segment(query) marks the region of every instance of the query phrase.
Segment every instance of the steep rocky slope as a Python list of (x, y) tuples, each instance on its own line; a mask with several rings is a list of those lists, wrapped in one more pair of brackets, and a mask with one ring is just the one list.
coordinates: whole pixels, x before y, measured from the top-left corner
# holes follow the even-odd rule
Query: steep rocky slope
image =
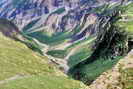
[[(126, 10), (124, 11), (130, 12), (131, 9), (133, 4), (129, 4), (129, 6), (126, 6), (130, 9), (125, 8), (126, 7), (125, 5), (123, 9), (121, 6), (121, 5), (111, 8), (112, 9), (108, 8), (102, 15), (104, 15), (98, 20), (96, 25), (96, 29), (98, 29), (97, 37), (94, 44), (93, 49), (92, 48), (93, 52), (92, 55), (87, 58), (70, 69), (69, 74), (73, 76), (73, 78), (80, 80), (89, 85), (92, 82), (101, 74), (111, 68), (124, 56), (132, 49), (131, 46), (133, 45), (131, 39), (133, 38), (131, 37), (130, 39), (130, 34), (132, 37), (132, 28), (128, 29), (130, 28), (126, 27), (127, 25), (123, 25), (125, 26), (125, 28), (120, 27), (121, 25), (116, 24), (120, 22), (127, 23), (131, 22), (129, 21), (123, 22), (121, 18), (121, 11), (122, 13), (124, 9)], [(123, 13), (127, 14), (125, 12)], [(131, 23), (133, 24), (132, 21)]]
[(105, 72), (99, 77), (90, 85), (90, 89), (133, 89), (133, 49), (126, 57), (122, 59), (111, 69), (106, 72)]
[[(0, 2), (0, 18), (4, 18), (9, 20), (16, 24), (21, 31), (24, 30), (27, 34), (29, 33), (36, 32), (40, 29), (42, 30), (43, 28), (43, 32), (47, 32), (49, 34), (53, 34), (59, 32), (65, 31), (69, 31), (73, 30), (78, 27), (77, 26), (82, 24), (82, 21), (80, 20), (83, 20), (83, 23), (87, 23), (85, 20), (92, 15), (89, 14), (94, 10), (91, 9), (98, 7), (98, 6), (101, 7), (104, 3), (111, 2), (116, 2), (120, 0), (111, 1), (113, 0), (102, 0), (102, 3), (101, 0), (71, 0), (73, 1), (67, 0), (28, 0), (22, 0), (18, 1), (14, 0), (3, 0), (1, 1)], [(88, 25), (87, 24), (81, 32), (86, 33), (85, 29), (87, 29)], [(96, 14), (95, 16), (97, 17)], [(86, 34), (81, 34), (84, 35)]]

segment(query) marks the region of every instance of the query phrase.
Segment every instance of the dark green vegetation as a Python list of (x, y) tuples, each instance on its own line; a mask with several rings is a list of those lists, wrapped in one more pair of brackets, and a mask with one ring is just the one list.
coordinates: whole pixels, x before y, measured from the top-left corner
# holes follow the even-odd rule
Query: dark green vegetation
[(63, 8), (60, 8), (52, 13), (53, 14), (60, 14), (64, 12), (65, 10), (64, 6)]
[(42, 56), (43, 54), (43, 53), (41, 49), (42, 49), (42, 46), (40, 45), (36, 42), (35, 41), (34, 39), (30, 37), (25, 35), (26, 34), (20, 33), (22, 34), (22, 38), (25, 40), (22, 40), (18, 38), (17, 40), (26, 45), (28, 46), (26, 47), (28, 47), (34, 51), (40, 53)]
[[(80, 80), (87, 84), (89, 84), (93, 81), (102, 73), (111, 68), (118, 62), (118, 60), (122, 58), (122, 56), (126, 55), (128, 52), (129, 51), (131, 50), (128, 44), (130, 44), (129, 42), (129, 38), (132, 39), (132, 37), (130, 36), (132, 33), (132, 28), (133, 22), (128, 21), (126, 22), (122, 21), (122, 14), (126, 14), (128, 15), (127, 11), (130, 12), (133, 4), (130, 4), (126, 6), (121, 5), (117, 5), (113, 6), (112, 7), (108, 6), (102, 11), (101, 16), (97, 21), (96, 25), (95, 26), (98, 32), (97, 33), (97, 37), (95, 43), (95, 44), (93, 47), (93, 51), (92, 55), (85, 60), (81, 62), (69, 70), (69, 75), (76, 79)], [(123, 24), (125, 24), (124, 23), (129, 25), (123, 25), (125, 26), (125, 28), (120, 25), (117, 24), (120, 20)], [(129, 32), (130, 34), (130, 35), (128, 34)], [(131, 45), (133, 45), (132, 43)]]
[(66, 51), (64, 50), (51, 50), (53, 51), (48, 51), (47, 54), (52, 56), (55, 57), (60, 58), (64, 58), (66, 55)]
[(109, 59), (100, 58), (97, 60), (91, 63), (87, 64), (82, 64), (81, 66), (77, 67), (77, 66), (70, 70), (69, 72), (70, 76), (71, 76), (76, 79), (80, 80), (86, 84), (89, 85), (98, 77), (100, 77), (98, 76), (107, 70), (111, 68), (112, 68), (112, 66), (116, 64), (122, 57), (118, 57), (113, 60), (108, 58)]
[(68, 61), (68, 64), (71, 69), (73, 67), (82, 61), (87, 59), (86, 58), (90, 57), (92, 53), (91, 46), (92, 48), (92, 42), (90, 42), (90, 43), (82, 45), (82, 47), (80, 44), (79, 49), (77, 49), (75, 53), (72, 55), (70, 57)]
[(45, 44), (52, 45), (50, 46), (54, 45), (59, 44), (63, 42), (72, 35), (70, 32), (59, 33), (51, 36), (48, 36), (45, 31), (37, 31), (39, 32), (35, 32), (26, 34), (26, 35), (31, 37), (34, 38), (38, 39), (39, 41)]
[(91, 51), (89, 49), (85, 49), (88, 47), (84, 47), (77, 52), (74, 53), (76, 54), (71, 55), (68, 61), (69, 68), (70, 67), (72, 67), (84, 60), (91, 55)]

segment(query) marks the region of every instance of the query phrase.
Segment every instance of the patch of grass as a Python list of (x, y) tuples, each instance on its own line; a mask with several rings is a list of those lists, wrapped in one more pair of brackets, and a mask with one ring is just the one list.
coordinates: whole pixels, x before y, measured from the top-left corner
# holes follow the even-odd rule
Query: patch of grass
[(119, 22), (119, 24), (120, 26), (125, 28), (125, 29), (128, 33), (129, 34), (133, 34), (133, 21), (130, 21), (126, 22)]
[(28, 32), (28, 30), (34, 26), (40, 19), (35, 19), (37, 20), (34, 20), (29, 23), (23, 28), (23, 32)]
[(40, 55), (33, 52), (33, 51), (29, 49), (24, 45), (19, 42), (16, 42), (5, 37), (0, 34), (0, 44), (1, 42), (0, 47), (0, 80), (2, 80), (6, 78), (8, 78), (15, 75), (20, 74), (28, 75), (35, 74), (42, 74), (54, 72), (54, 69), (48, 65), (47, 61), (48, 59), (47, 57), (43, 56), (38, 56)]
[(80, 82), (73, 80), (69, 78), (63, 74), (58, 70), (51, 64), (48, 63), (48, 58), (44, 56), (42, 56), (36, 53), (29, 49), (23, 44), (19, 42), (14, 41), (0, 34), (0, 82), (6, 80), (4, 79), (9, 79), (17, 75), (22, 75), (22, 77), (21, 78), (17, 78), (12, 80), (8, 80), (7, 82), (0, 84), (0, 89), (85, 89), (86, 86)]
[(21, 79), (19, 79), (12, 81), (9, 82), (0, 86), (0, 89), (85, 89), (84, 85), (83, 85), (80, 83), (72, 80), (72, 79), (65, 77), (53, 76), (42, 75), (38, 76), (33, 76)]
[(64, 58), (66, 55), (66, 51), (64, 50), (50, 50), (52, 51), (48, 51), (47, 54), (52, 56), (55, 57), (60, 58)]
[(94, 36), (91, 36), (83, 40), (81, 40), (79, 41), (74, 43), (65, 49), (66, 50), (68, 50), (75, 47), (76, 46), (87, 43), (90, 44), (94, 42), (95, 38)]
[(113, 66), (118, 62), (121, 57), (118, 57), (118, 58), (111, 60), (113, 59), (106, 59), (102, 58), (95, 61), (91, 63), (85, 65), (81, 65), (83, 66), (75, 69), (76, 68), (72, 68), (69, 73), (70, 75), (71, 76), (75, 78), (76, 79), (80, 80), (85, 83), (88, 84), (89, 84), (93, 81), (104, 72), (111, 68), (113, 67), (111, 66)]
[(133, 34), (133, 3), (130, 4), (125, 7), (125, 10), (126, 8), (125, 12), (124, 12), (122, 17), (125, 18), (126, 21), (118, 21), (118, 25), (124, 28), (125, 28), (125, 29), (129, 34)]
[(54, 12), (51, 14), (60, 14), (64, 12), (65, 10), (64, 6), (63, 8), (60, 8), (58, 9)]
[(39, 32), (36, 32), (28, 34), (27, 35), (31, 37), (35, 38), (41, 42), (51, 46), (56, 45), (62, 43), (67, 39), (69, 39), (72, 34), (69, 32), (63, 32), (55, 34), (51, 36), (46, 35), (45, 32), (41, 31), (37, 31)]
[[(90, 56), (92, 52), (89, 47), (90, 46), (83, 45), (85, 46), (82, 46), (79, 50), (78, 49), (76, 53), (71, 56), (70, 57), (68, 61), (68, 63), (69, 67), (73, 67), (74, 66), (82, 61), (83, 61)], [(88, 44), (87, 43), (87, 45), (88, 45)]]
[[(75, 55), (74, 53), (70, 59), (71, 60), (73, 60), (74, 57), (74, 60), (78, 58), (80, 61), (83, 57), (84, 60), (85, 56), (86, 58), (89, 53), (90, 52), (88, 44), (89, 45), (91, 45), (94, 41), (95, 38), (94, 37), (90, 37), (84, 40), (79, 41), (75, 43), (74, 43), (66, 48), (67, 49), (61, 50), (52, 50), (47, 52), (47, 54), (53, 56), (53, 57), (62, 58), (66, 57), (69, 52), (74, 48), (78, 46), (79, 46), (79, 48), (75, 53)], [(78, 57), (81, 56), (81, 55), (83, 54), (83, 56), (82, 57)], [(80, 45), (84, 44), (83, 45), (83, 46)]]

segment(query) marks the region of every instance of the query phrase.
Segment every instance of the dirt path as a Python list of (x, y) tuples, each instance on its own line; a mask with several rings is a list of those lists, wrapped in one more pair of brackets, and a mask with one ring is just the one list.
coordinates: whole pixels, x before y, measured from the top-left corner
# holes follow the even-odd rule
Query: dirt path
[(16, 75), (14, 76), (4, 80), (1, 80), (0, 83), (1, 84), (7, 83), (14, 80), (20, 79), (28, 76)]

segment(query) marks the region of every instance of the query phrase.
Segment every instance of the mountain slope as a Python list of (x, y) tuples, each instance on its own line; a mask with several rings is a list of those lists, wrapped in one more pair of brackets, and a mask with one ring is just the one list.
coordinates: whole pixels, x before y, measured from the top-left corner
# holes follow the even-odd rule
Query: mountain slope
[(105, 72), (92, 83), (92, 85), (90, 85), (90, 89), (98, 89), (96, 88), (101, 89), (133, 89), (133, 75), (132, 77), (133, 73), (133, 51), (131, 51), (127, 56), (119, 61), (112, 69), (107, 71), (108, 72)]
[[(131, 46), (133, 45), (131, 40), (131, 44), (130, 41), (132, 38), (133, 40), (132, 36), (130, 39), (130, 35), (132, 35), (132, 28), (128, 28), (128, 25), (123, 25), (126, 27), (124, 28), (118, 26), (122, 26), (117, 24), (117, 22), (119, 23), (120, 22), (127, 23), (130, 21), (122, 21), (121, 17), (122, 18), (123, 18), (121, 12), (122, 12), (125, 14), (123, 10), (125, 9), (125, 11), (130, 12), (130, 9), (133, 4), (132, 3), (128, 5), (130, 8), (128, 8), (127, 10), (126, 5), (121, 6), (121, 5), (116, 6), (111, 8), (112, 7), (106, 8), (106, 10), (102, 13), (103, 17), (102, 15), (97, 22), (96, 30), (97, 28), (98, 30), (97, 37), (95, 43), (92, 55), (87, 58), (78, 64), (74, 66), (74, 67), (70, 69), (69, 73), (73, 76), (73, 78), (80, 80), (87, 84), (91, 84), (91, 82), (95, 80), (101, 73), (106, 71), (113, 67), (116, 63), (132, 49)], [(133, 22), (130, 23), (133, 25)]]
[[(6, 47), (7, 41), (2, 39), (1, 41), (4, 45), (1, 46), (2, 50), (1, 54), (2, 58), (1, 64), (3, 68), (2, 69), (1, 88), (10, 88), (20, 88), (21, 83), (25, 89), (31, 86), (43, 88), (53, 88), (54, 86), (58, 89), (61, 82), (65, 83), (71, 81), (63, 78), (65, 76), (57, 76), (55, 71), (59, 71), (50, 66), (50, 68), (48, 63), (44, 64), (42, 58), (46, 57), (46, 59), (50, 58), (49, 59), (56, 64), (59, 65), (58, 67), (66, 72), (70, 69), (70, 74), (72, 71), (72, 76), (77, 79), (82, 81), (87, 84), (91, 83), (101, 74), (116, 64), (121, 58), (125, 54), (131, 49), (133, 34), (132, 27), (133, 29), (132, 10), (133, 4), (131, 4), (124, 14), (119, 11), (119, 6), (121, 7), (119, 0), (103, 0), (100, 2), (102, 0), (70, 0), (72, 1), (64, 0), (20, 0), (19, 2), (15, 0), (2, 0), (0, 3), (0, 18), (2, 18), (6, 18), (2, 21), (0, 20), (0, 31), (6, 36), (11, 38), (15, 36), (21, 37), (20, 41), (25, 44), (30, 48), (37, 52), (41, 53), (45, 57), (33, 55), (31, 51), (23, 51), (23, 47), (20, 51), (16, 42), (12, 45), (16, 45), (12, 47)], [(65, 85), (61, 84), (61, 88), (71, 89), (71, 84), (69, 88)], [(56, 84), (54, 85), (48, 84), (52, 82)], [(125, 8), (128, 2), (124, 3)], [(74, 88), (80, 87), (74, 85)], [(42, 84), (38, 83), (43, 80)], [(46, 87), (43, 82), (47, 83)], [(6, 48), (10, 51), (5, 51)], [(32, 86), (30, 81), (33, 81)], [(6, 71), (2, 70), (4, 67)], [(13, 43), (9, 41), (9, 44)], [(7, 63), (11, 61), (11, 64)]]
[(49, 64), (48, 59), (48, 58), (44, 56), (40, 56), (40, 55), (27, 48), (26, 46), (19, 42), (14, 41), (6, 37), (4, 37), (1, 33), (0, 35), (0, 74), (0, 89), (38, 89), (36, 88), (43, 89), (81, 89), (85, 89), (85, 85), (77, 81), (73, 80), (69, 78), (63, 74), (58, 70), (51, 64)]

